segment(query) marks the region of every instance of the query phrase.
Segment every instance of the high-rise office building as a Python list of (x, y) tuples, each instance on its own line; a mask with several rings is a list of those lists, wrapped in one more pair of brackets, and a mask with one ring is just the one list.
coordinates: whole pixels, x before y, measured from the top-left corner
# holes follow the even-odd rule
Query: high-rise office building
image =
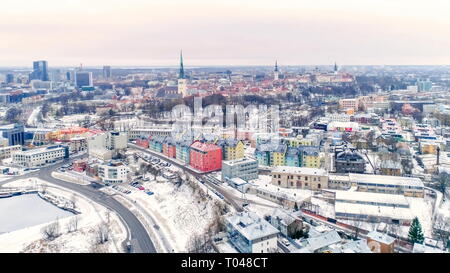
[(12, 74), (6, 74), (5, 83), (7, 84), (14, 83), (14, 75)]
[(418, 80), (417, 83), (418, 91), (420, 92), (424, 92), (431, 91), (432, 87), (432, 83), (428, 78), (426, 81), (422, 80)]
[(49, 81), (48, 70), (48, 66), (47, 61), (34, 61), (33, 64), (33, 72), (30, 74), (29, 79), (30, 81), (33, 80)]
[(92, 72), (81, 71), (77, 71), (75, 74), (74, 80), (76, 87), (80, 88), (89, 86), (89, 87), (93, 86), (93, 79)]
[(110, 79), (111, 77), (111, 66), (103, 66), (103, 78), (106, 79)]

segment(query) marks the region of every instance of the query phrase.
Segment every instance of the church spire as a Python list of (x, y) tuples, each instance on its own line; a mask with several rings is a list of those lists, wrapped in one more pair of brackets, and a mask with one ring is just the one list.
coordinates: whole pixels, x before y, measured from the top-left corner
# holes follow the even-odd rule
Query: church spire
[(180, 66), (179, 75), (179, 79), (184, 79), (185, 77), (183, 62), (182, 50), (181, 49), (180, 56)]
[(337, 73), (338, 69), (337, 63), (335, 61), (334, 68), (334, 72)]
[(278, 72), (278, 68), (277, 61), (275, 63), (275, 67), (274, 71), (277, 72)]

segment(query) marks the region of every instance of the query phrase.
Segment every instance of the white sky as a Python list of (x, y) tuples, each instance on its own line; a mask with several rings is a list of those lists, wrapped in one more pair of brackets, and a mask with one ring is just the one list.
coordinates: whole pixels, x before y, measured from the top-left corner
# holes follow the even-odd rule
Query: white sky
[(108, 64), (113, 65), (177, 65), (179, 50), (183, 49), (186, 66), (205, 65), (272, 65), (276, 58), (280, 65), (332, 64), (335, 60), (340, 64), (450, 64), (450, 0), (220, 0), (11, 0), (0, 0), (0, 66), (17, 65), (31, 65), (32, 60), (47, 59), (50, 65), (77, 65), (81, 63), (87, 66)]

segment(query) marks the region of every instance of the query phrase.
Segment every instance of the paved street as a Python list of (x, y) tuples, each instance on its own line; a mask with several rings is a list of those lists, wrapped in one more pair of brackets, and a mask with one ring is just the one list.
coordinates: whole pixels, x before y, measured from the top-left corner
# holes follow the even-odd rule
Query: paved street
[(156, 253), (156, 250), (145, 228), (135, 215), (119, 202), (106, 194), (96, 189), (89, 185), (81, 185), (68, 182), (52, 177), (51, 174), (55, 169), (68, 162), (63, 162), (52, 166), (42, 168), (38, 171), (21, 176), (8, 179), (4, 181), (0, 182), (0, 186), (7, 183), (15, 180), (36, 177), (48, 182), (74, 191), (116, 212), (120, 216), (127, 226), (128, 238), (130, 238), (132, 243), (133, 252), (152, 253)]

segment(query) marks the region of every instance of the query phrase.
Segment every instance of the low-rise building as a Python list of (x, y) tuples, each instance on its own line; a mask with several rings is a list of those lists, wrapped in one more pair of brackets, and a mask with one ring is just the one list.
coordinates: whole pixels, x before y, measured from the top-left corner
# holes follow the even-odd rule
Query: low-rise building
[(186, 141), (178, 141), (176, 144), (176, 159), (184, 163), (185, 164), (189, 164), (190, 160), (190, 145), (192, 144), (191, 141), (190, 141), (184, 140)]
[(111, 183), (124, 183), (128, 181), (128, 178), (129, 168), (123, 164), (124, 163), (111, 161), (105, 164), (99, 164), (98, 167), (98, 176), (102, 181), (103, 182), (108, 184)]
[(12, 157), (13, 159), (13, 163), (24, 167), (34, 167), (43, 166), (50, 163), (54, 163), (60, 160), (64, 159), (69, 158), (69, 149), (67, 146), (59, 145), (50, 146), (39, 148), (14, 152)]
[(285, 210), (279, 209), (277, 208), (272, 214), (270, 219), (270, 223), (282, 233), (285, 237), (294, 238), (297, 232), (301, 231), (303, 228), (303, 222), (300, 217), (292, 213)]
[(252, 212), (241, 212), (225, 218), (229, 239), (229, 240), (238, 251), (242, 253), (267, 253), (276, 252), (277, 248), (277, 238), (279, 231), (268, 222)]
[(402, 172), (402, 166), (400, 162), (399, 161), (387, 160), (383, 160), (380, 164), (380, 170), (381, 174), (391, 176), (401, 176)]
[(252, 180), (258, 178), (258, 162), (256, 159), (246, 158), (232, 160), (226, 161), (222, 161), (222, 180), (225, 181), (235, 178), (240, 178), (246, 181)]
[(218, 146), (213, 144), (200, 142), (201, 141), (195, 141), (190, 147), (190, 166), (200, 171), (205, 172), (220, 170), (222, 166), (222, 149)]
[(347, 150), (339, 152), (335, 152), (335, 168), (337, 173), (364, 173), (365, 171), (365, 166), (366, 162), (361, 154), (355, 151), (354, 151)]
[(372, 252), (377, 253), (394, 253), (394, 248), (395, 238), (392, 237), (386, 234), (378, 232), (379, 231), (372, 231), (367, 234), (367, 243)]
[(289, 188), (295, 188), (317, 190), (324, 189), (328, 188), (328, 174), (326, 170), (313, 168), (301, 167), (279, 166), (272, 170), (271, 174), (272, 178), (272, 184), (282, 187)]
[(14, 146), (10, 146), (0, 147), (0, 159), (2, 159), (11, 158), (13, 153), (17, 151), (21, 151), (21, 145), (12, 145)]

